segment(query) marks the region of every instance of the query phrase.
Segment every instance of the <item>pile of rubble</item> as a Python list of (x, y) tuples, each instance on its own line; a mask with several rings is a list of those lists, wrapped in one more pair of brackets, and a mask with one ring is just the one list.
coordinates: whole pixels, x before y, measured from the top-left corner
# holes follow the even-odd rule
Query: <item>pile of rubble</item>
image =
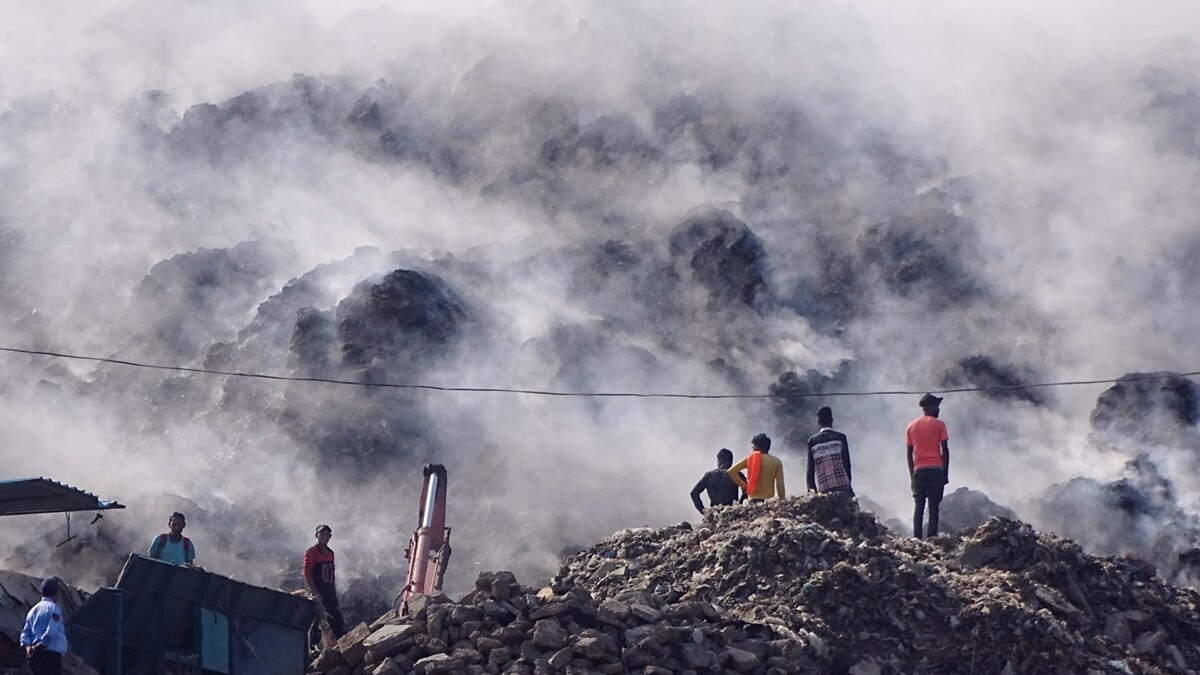
[(896, 536), (850, 499), (835, 495), (801, 497), (754, 506), (710, 509), (697, 529), (684, 526), (624, 531), (567, 560), (556, 582), (585, 584), (601, 602), (629, 588), (646, 588), (670, 602), (702, 601), (714, 604), (724, 615), (748, 622), (782, 626), (798, 635), (814, 635), (828, 647), (833, 672), (922, 673), (1183, 673), (1200, 671), (1200, 593), (1163, 584), (1150, 564), (1131, 558), (1094, 558), (1073, 542), (1037, 532), (1024, 523), (998, 517), (956, 536), (923, 541)]
[(1200, 672), (1200, 592), (1163, 584), (1152, 566), (1135, 558), (1092, 558), (1073, 542), (1037, 532), (1023, 523), (998, 517), (956, 536), (923, 541), (897, 536), (843, 496), (805, 496), (763, 504), (709, 509), (700, 525), (625, 530), (568, 559), (550, 585), (539, 590), (521, 586), (507, 573), (481, 575), (476, 590), (455, 603), (444, 597), (416, 597), (409, 617), (387, 614), (371, 625), (362, 624), (314, 661), (309, 672), (345, 675), (356, 673), (848, 673), (858, 675), (913, 673), (1020, 673), (1155, 674)]
[(782, 627), (751, 624), (724, 618), (712, 604), (694, 601), (670, 603), (646, 590), (628, 590), (598, 602), (579, 585), (558, 584), (538, 590), (521, 586), (510, 572), (480, 574), (475, 590), (455, 604), (442, 594), (412, 596), (407, 617), (400, 617), (392, 610), (369, 626), (362, 622), (314, 660), (308, 672), (330, 675), (424, 673), (548, 673), (609, 674), (633, 672), (666, 675), (677, 672), (795, 673), (809, 675), (826, 672), (823, 661), (812, 647)]

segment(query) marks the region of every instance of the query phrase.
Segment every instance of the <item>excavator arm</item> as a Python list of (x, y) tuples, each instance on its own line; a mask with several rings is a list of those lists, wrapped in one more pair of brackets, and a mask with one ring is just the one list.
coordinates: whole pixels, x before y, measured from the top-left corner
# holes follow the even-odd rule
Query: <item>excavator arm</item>
[(405, 586), (396, 599), (396, 608), (401, 615), (408, 615), (408, 600), (413, 594), (420, 593), (424, 594), (440, 591), (451, 552), (449, 542), (451, 529), (445, 526), (447, 490), (448, 486), (446, 468), (440, 464), (431, 464), (424, 467), (424, 479), (419, 510), (418, 525), (411, 538), (405, 554), (409, 564)]

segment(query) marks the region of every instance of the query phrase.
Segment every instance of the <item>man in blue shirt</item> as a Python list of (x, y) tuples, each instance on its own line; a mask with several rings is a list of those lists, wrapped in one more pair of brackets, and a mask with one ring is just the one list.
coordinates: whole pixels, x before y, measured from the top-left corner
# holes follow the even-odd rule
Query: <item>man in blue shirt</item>
[(62, 675), (62, 658), (68, 647), (63, 613), (56, 602), (61, 589), (57, 578), (50, 577), (41, 583), (42, 600), (29, 611), (20, 638), (20, 643), (25, 649), (30, 662), (30, 667), (34, 675)]
[(147, 553), (148, 557), (177, 565), (185, 565), (190, 566), (194, 564), (195, 552), (194, 546), (188, 538), (183, 536), (182, 532), (186, 525), (186, 520), (183, 514), (175, 511), (170, 517), (168, 522), (169, 532), (157, 535), (152, 542)]

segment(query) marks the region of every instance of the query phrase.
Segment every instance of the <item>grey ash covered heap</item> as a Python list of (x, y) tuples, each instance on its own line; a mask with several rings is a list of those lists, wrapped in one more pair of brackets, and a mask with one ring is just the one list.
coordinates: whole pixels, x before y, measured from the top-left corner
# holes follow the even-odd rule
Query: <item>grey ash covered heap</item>
[(476, 590), (457, 603), (441, 598), (423, 600), (411, 618), (383, 617), (372, 626), (362, 625), (314, 662), (312, 672), (337, 673), (461, 672), (686, 673), (852, 673), (856, 675), (903, 673), (1200, 673), (1200, 593), (1163, 584), (1152, 566), (1135, 558), (1092, 558), (1073, 542), (1037, 532), (1021, 522), (997, 518), (957, 536), (921, 541), (896, 536), (842, 495), (813, 495), (753, 505), (709, 509), (700, 525), (625, 530), (568, 559), (546, 589), (521, 588), (509, 574), (481, 575)]

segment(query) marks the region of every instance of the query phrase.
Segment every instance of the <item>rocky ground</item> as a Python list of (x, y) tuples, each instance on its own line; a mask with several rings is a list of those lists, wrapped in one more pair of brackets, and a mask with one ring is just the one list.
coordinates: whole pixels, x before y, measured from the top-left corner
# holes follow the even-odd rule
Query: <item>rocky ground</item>
[(1143, 674), (1200, 672), (1200, 593), (1162, 583), (1152, 565), (1130, 557), (1098, 558), (1085, 554), (1076, 543), (1038, 532), (1018, 521), (995, 517), (960, 534), (921, 541), (897, 536), (851, 500), (838, 496), (807, 496), (759, 505), (714, 508), (698, 524), (624, 530), (567, 559), (550, 585), (539, 589), (520, 585), (508, 572), (482, 574), (473, 592), (455, 602), (443, 596), (417, 597), (407, 618), (391, 612), (357, 628), (314, 659), (309, 672), (342, 675), (357, 673), (847, 673), (858, 675), (913, 673), (1034, 673)]

